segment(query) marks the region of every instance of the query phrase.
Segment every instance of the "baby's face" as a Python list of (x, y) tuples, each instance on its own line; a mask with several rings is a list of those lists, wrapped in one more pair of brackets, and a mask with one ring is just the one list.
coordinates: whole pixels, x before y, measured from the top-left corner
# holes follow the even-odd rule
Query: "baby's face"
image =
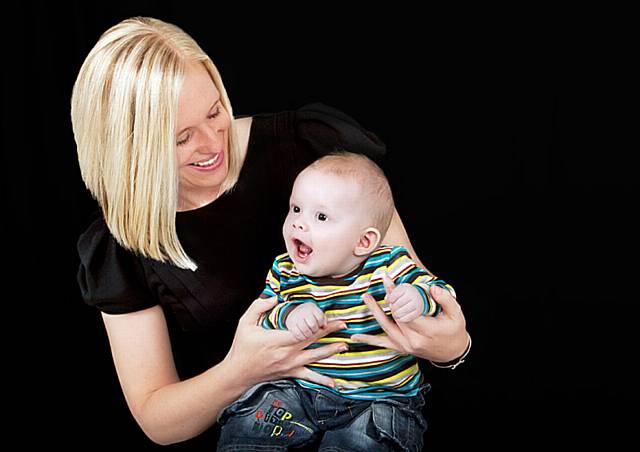
[(365, 205), (361, 198), (361, 190), (357, 183), (349, 178), (327, 173), (317, 169), (307, 169), (300, 174), (296, 180), (291, 194), (289, 211), (283, 226), (283, 234), (288, 252), (300, 272), (310, 276), (341, 276), (350, 272), (360, 263), (361, 259), (353, 253), (362, 232), (369, 226)]

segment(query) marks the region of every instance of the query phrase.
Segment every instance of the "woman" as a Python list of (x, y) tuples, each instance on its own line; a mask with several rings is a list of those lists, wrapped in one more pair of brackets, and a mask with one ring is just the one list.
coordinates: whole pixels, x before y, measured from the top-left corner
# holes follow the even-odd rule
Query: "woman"
[[(293, 376), (329, 385), (330, 381), (303, 366), (336, 353), (342, 343), (304, 351), (306, 345), (343, 326), (335, 321), (306, 343), (299, 343), (289, 332), (264, 330), (256, 324), (261, 314), (274, 306), (276, 299), (250, 301), (259, 294), (272, 258), (284, 249), (279, 228), (287, 210), (290, 188), (297, 173), (314, 159), (338, 146), (379, 158), (385, 146), (346, 115), (322, 105), (309, 106), (297, 111), (235, 119), (222, 82), (212, 61), (189, 36), (175, 26), (148, 17), (126, 20), (106, 31), (84, 61), (75, 85), (72, 98), (72, 119), (82, 177), (103, 212), (77, 241), (81, 262), (78, 278), (86, 302), (101, 310), (119, 379), (131, 413), (149, 438), (162, 445), (197, 437), (214, 425), (219, 412), (257, 382)], [(414, 329), (390, 323), (376, 305), (369, 306), (390, 336), (356, 338), (360, 341), (389, 347), (437, 362), (459, 361), (470, 345), (463, 314), (454, 298), (443, 293), (437, 300), (445, 312), (436, 318), (427, 318)], [(412, 249), (397, 212), (384, 242)]]

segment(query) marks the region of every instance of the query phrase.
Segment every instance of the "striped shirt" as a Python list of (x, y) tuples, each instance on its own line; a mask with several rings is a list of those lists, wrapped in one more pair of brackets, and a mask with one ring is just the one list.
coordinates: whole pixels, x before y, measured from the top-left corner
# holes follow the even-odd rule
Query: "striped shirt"
[(314, 302), (325, 313), (328, 321), (339, 320), (344, 321), (348, 328), (329, 334), (307, 348), (313, 348), (333, 342), (344, 342), (349, 344), (349, 350), (308, 365), (309, 369), (326, 375), (337, 381), (335, 390), (304, 380), (295, 380), (304, 387), (328, 389), (348, 398), (369, 400), (384, 397), (412, 396), (418, 393), (422, 382), (422, 376), (416, 358), (390, 349), (352, 342), (350, 338), (351, 334), (387, 335), (361, 299), (364, 292), (372, 295), (387, 316), (391, 316), (390, 306), (386, 302), (382, 275), (386, 273), (396, 285), (407, 283), (414, 285), (422, 296), (424, 304), (423, 315), (438, 315), (440, 307), (430, 295), (429, 286), (438, 285), (455, 293), (450, 286), (416, 265), (404, 247), (380, 246), (356, 270), (341, 278), (320, 277), (312, 278), (299, 273), (289, 255), (285, 253), (276, 258), (267, 276), (266, 285), (261, 297), (278, 296), (279, 303), (262, 318), (262, 326), (268, 329), (286, 329), (285, 321), (288, 315), (297, 305), (307, 302)]

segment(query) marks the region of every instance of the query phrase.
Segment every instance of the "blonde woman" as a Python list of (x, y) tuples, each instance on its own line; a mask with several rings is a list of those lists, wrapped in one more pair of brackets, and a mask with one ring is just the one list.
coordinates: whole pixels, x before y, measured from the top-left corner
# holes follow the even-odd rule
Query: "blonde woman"
[[(262, 290), (265, 269), (282, 249), (281, 219), (287, 211), (289, 191), (298, 172), (312, 161), (339, 146), (362, 151), (374, 159), (384, 154), (384, 145), (351, 118), (319, 103), (294, 111), (235, 119), (220, 76), (211, 60), (186, 33), (175, 26), (152, 18), (133, 18), (117, 24), (103, 34), (82, 65), (72, 93), (72, 120), (82, 178), (101, 208), (100, 215), (79, 238), (78, 247), (81, 262), (78, 279), (85, 301), (101, 311), (122, 390), (133, 416), (149, 438), (158, 444), (171, 444), (196, 438), (211, 446), (218, 414), (250, 387), (262, 381), (292, 376), (330, 386), (331, 379), (307, 369), (305, 365), (339, 352), (342, 342), (305, 351), (305, 346), (345, 326), (333, 321), (307, 341), (298, 341), (290, 332), (265, 330), (256, 325), (262, 314), (275, 306), (276, 299), (254, 300)], [(435, 362), (449, 362), (464, 354), (469, 342), (462, 311), (454, 298), (445, 292), (437, 299), (444, 313), (408, 326), (391, 324), (375, 304), (370, 307), (389, 335), (385, 337), (364, 337), (359, 340), (416, 355)], [(415, 255), (397, 212), (383, 243), (405, 247)]]

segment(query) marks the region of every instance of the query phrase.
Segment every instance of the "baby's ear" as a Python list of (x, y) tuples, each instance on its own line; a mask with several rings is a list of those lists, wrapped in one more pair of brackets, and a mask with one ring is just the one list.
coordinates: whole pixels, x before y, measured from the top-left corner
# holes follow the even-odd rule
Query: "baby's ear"
[(369, 254), (375, 250), (379, 244), (381, 240), (381, 234), (377, 228), (367, 228), (361, 235), (355, 248), (355, 253), (357, 256), (361, 256)]

